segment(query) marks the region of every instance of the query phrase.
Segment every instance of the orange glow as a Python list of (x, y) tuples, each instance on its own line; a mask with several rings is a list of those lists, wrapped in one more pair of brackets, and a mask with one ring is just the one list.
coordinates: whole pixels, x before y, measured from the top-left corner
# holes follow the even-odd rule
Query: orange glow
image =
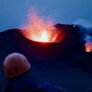
[(85, 44), (85, 51), (88, 52), (92, 52), (92, 43), (89, 42)]
[(29, 14), (28, 21), (30, 22), (24, 26), (24, 27), (26, 31), (23, 31), (23, 35), (27, 38), (34, 41), (43, 42), (60, 42), (62, 39), (63, 41), (63, 39), (65, 36), (65, 32), (62, 30), (56, 30), (53, 26), (53, 22), (50, 20), (45, 20), (41, 17), (37, 16), (37, 14), (33, 12), (34, 13)]
[(34, 39), (34, 40), (42, 42), (48, 42), (49, 40), (48, 34), (47, 34), (45, 30), (44, 29), (41, 35), (38, 40), (36, 39)]

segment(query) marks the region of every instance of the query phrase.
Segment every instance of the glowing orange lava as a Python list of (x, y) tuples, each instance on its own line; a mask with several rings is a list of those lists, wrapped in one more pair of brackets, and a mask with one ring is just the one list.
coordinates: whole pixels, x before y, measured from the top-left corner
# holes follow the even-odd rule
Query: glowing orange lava
[(92, 52), (92, 43), (89, 42), (85, 44), (85, 51), (88, 52)]
[(35, 36), (34, 40), (36, 41), (45, 42), (49, 42), (48, 32), (47, 34), (45, 30), (42, 31), (44, 32), (42, 32), (40, 37), (37, 39)]
[(23, 31), (23, 35), (27, 38), (34, 41), (43, 42), (60, 42), (62, 39), (63, 41), (63, 39), (65, 36), (65, 32), (62, 30), (58, 30), (54, 29), (53, 24), (53, 22), (51, 20), (47, 21), (49, 20), (45, 20), (41, 17), (37, 16), (37, 14), (36, 13), (32, 13), (30, 14), (29, 15), (29, 20), (28, 18), (29, 23), (28, 24), (27, 23), (25, 27), (24, 25), (24, 27), (26, 31)]

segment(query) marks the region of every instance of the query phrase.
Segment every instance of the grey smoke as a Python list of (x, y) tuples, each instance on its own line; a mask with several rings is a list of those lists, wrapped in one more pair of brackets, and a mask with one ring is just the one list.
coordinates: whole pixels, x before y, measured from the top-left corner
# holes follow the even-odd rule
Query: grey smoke
[(92, 25), (91, 21), (90, 21), (83, 19), (76, 19), (78, 20), (74, 21), (74, 24), (78, 24), (83, 26), (87, 28), (91, 28), (92, 26)]
[(81, 35), (82, 38), (85, 42), (85, 46), (88, 44), (92, 45), (92, 25), (91, 21), (90, 21), (83, 19), (79, 19), (77, 20), (72, 24), (79, 25), (81, 26), (79, 26), (80, 30), (80, 33), (82, 33), (82, 37)]

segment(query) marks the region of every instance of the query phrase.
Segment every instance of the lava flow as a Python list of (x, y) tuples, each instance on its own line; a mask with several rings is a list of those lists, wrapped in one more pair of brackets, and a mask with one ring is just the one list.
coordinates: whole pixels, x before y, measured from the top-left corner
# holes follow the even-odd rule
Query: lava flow
[(85, 44), (85, 48), (86, 52), (92, 52), (92, 43), (89, 42)]
[(47, 21), (46, 21), (41, 17), (37, 16), (37, 14), (35, 13), (31, 13), (30, 15), (29, 13), (29, 17), (28, 20), (29, 22), (30, 23), (26, 24), (25, 29), (27, 31), (23, 31), (23, 35), (30, 40), (41, 42), (56, 42), (56, 43), (61, 41), (61, 39), (62, 41), (65, 36), (65, 32), (62, 30), (58, 30), (53, 27), (53, 22), (51, 20)]

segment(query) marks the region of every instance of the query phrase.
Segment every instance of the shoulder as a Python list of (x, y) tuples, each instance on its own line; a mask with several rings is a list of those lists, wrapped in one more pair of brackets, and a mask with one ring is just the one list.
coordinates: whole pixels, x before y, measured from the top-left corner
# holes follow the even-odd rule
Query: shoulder
[(50, 83), (46, 82), (44, 83), (43, 83), (38, 86), (38, 90), (40, 91), (37, 92), (56, 92), (55, 87)]

